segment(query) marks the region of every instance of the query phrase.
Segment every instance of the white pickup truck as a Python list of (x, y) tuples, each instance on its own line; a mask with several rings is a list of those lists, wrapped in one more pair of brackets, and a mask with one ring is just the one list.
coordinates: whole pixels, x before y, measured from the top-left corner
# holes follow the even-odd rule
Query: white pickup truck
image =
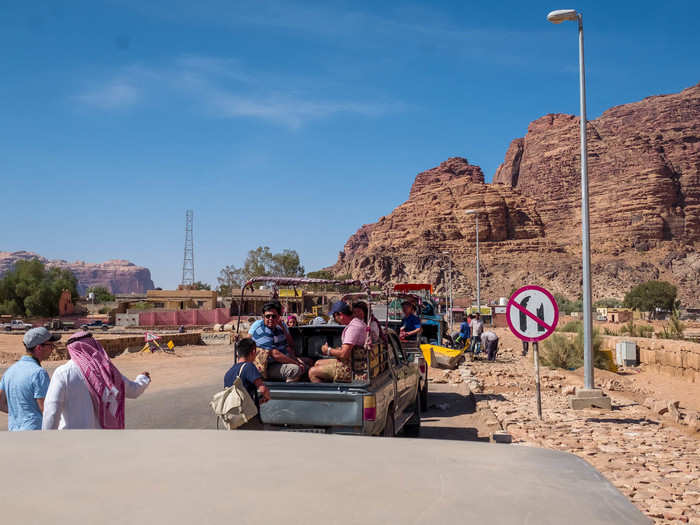
[(5, 331), (22, 330), (22, 331), (31, 329), (34, 326), (21, 320), (12, 320), (11, 322), (0, 325), (1, 328)]

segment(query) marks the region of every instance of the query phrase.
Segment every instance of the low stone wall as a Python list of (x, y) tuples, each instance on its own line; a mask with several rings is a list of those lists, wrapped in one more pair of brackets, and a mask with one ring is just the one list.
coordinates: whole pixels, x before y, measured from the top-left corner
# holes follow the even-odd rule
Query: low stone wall
[(691, 382), (700, 383), (700, 343), (663, 339), (626, 337), (622, 336), (604, 336), (603, 349), (610, 349), (614, 352), (616, 343), (622, 341), (634, 341), (639, 349), (640, 362), (647, 365), (656, 372), (685, 379)]
[[(144, 336), (140, 335), (127, 337), (111, 338), (107, 338), (96, 335), (97, 339), (111, 358), (115, 357), (121, 354), (128, 348), (136, 348), (141, 349), (145, 343)], [(190, 332), (182, 334), (172, 334), (162, 335), (159, 344), (164, 347), (171, 339), (176, 346), (193, 345), (198, 345), (203, 344), (200, 332)], [(52, 360), (64, 360), (69, 358), (65, 344), (60, 344), (50, 358)]]

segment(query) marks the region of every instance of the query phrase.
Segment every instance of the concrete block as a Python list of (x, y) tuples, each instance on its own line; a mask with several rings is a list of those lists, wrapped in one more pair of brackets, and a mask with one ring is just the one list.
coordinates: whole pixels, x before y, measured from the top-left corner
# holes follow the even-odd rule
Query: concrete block
[(494, 432), (492, 435), (492, 441), (496, 443), (503, 443), (508, 444), (512, 443), (512, 435), (506, 432)]
[(611, 399), (603, 394), (602, 390), (596, 389), (579, 389), (574, 396), (569, 396), (570, 409), (579, 410), (589, 408), (597, 408), (607, 410), (611, 410)]

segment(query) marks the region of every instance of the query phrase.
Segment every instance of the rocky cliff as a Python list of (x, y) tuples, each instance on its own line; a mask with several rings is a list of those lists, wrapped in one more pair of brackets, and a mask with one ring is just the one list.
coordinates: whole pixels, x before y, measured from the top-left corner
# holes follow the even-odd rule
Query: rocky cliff
[(101, 263), (69, 262), (62, 260), (49, 260), (33, 252), (20, 251), (16, 252), (0, 252), (0, 276), (11, 269), (18, 260), (25, 260), (38, 259), (48, 267), (61, 267), (69, 270), (77, 277), (79, 293), (84, 294), (88, 288), (95, 286), (102, 286), (114, 293), (143, 293), (154, 288), (149, 269), (138, 266), (126, 260), (112, 260)]
[[(579, 118), (557, 114), (542, 117), (531, 124), (525, 137), (513, 140), (491, 184), (485, 184), (482, 170), (462, 158), (452, 158), (416, 176), (407, 201), (376, 223), (362, 226), (347, 242), (332, 270), (358, 277), (373, 277), (393, 281), (429, 281), (442, 289), (446, 282), (447, 251), (452, 261), (457, 292), (474, 296), (475, 217), (465, 213), (469, 208), (479, 210), (482, 297), (489, 299), (509, 294), (516, 287), (526, 283), (543, 285), (575, 299), (580, 292), (580, 193)], [(594, 297), (622, 297), (631, 286), (650, 279), (666, 279), (678, 285), (682, 300), (697, 305), (700, 289), (700, 258), (697, 249), (700, 244), (700, 84), (676, 94), (648, 98), (640, 102), (612, 108), (589, 124), (589, 161)]]

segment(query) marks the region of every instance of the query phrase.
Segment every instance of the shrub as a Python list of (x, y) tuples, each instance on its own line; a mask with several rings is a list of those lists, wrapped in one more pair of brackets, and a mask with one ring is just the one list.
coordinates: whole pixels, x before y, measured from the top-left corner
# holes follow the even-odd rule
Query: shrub
[(622, 326), (620, 330), (620, 334), (627, 334), (631, 337), (635, 337), (650, 338), (654, 332), (653, 327), (654, 326), (642, 324), (639, 325), (635, 324), (633, 320), (632, 320)]
[(613, 336), (618, 336), (619, 334), (620, 333), (611, 328), (605, 327), (603, 327), (603, 331), (604, 335)]
[(569, 321), (563, 326), (557, 329), (558, 331), (562, 332), (571, 333), (575, 333), (581, 329), (582, 327), (582, 322), (580, 321)]
[(103, 314), (108, 314), (111, 310), (109, 307), (105, 306), (103, 307), (101, 307), (98, 311), (98, 313)]
[(661, 332), (657, 332), (657, 337), (665, 339), (683, 340), (684, 336), (685, 324), (680, 321), (676, 313), (674, 313), (670, 318), (668, 323), (663, 327)]
[[(543, 365), (557, 368), (574, 369), (583, 366), (583, 343), (584, 337), (582, 325), (578, 328), (576, 338), (573, 338), (558, 334), (554, 334), (546, 340), (543, 346), (543, 350), (540, 356), (540, 360)], [(598, 331), (594, 328), (592, 336), (593, 364), (597, 368), (610, 370), (613, 364), (609, 353), (605, 353), (601, 351), (602, 343), (602, 339)]]

